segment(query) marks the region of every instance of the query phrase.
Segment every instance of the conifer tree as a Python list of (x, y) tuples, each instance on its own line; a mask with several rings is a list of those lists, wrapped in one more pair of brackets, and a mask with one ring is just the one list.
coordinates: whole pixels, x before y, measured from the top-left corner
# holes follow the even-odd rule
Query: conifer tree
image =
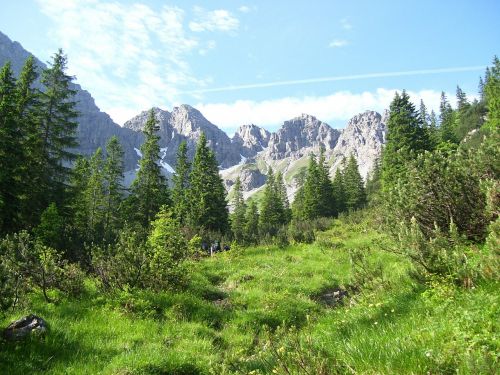
[(440, 138), (441, 142), (457, 143), (457, 140), (455, 136), (455, 115), (453, 110), (447, 99), (447, 98), (444, 92), (441, 93), (440, 112)]
[(22, 138), (23, 162), (21, 166), (21, 180), (22, 184), (21, 191), (22, 198), (21, 213), (23, 223), (25, 227), (32, 227), (37, 221), (43, 208), (41, 202), (45, 192), (40, 185), (43, 180), (44, 172), (41, 167), (43, 158), (41, 151), (42, 147), (42, 137), (40, 125), (40, 118), (41, 114), (40, 107), (40, 91), (36, 88), (35, 83), (39, 76), (33, 56), (29, 56), (24, 65), (16, 83), (16, 113), (19, 133)]
[(116, 136), (112, 136), (108, 141), (106, 147), (106, 160), (104, 166), (104, 192), (105, 196), (104, 211), (104, 238), (109, 242), (116, 238), (122, 221), (120, 210), (124, 195), (123, 177), (124, 179), (123, 150)]
[(259, 218), (259, 232), (264, 235), (274, 236), (282, 225), (286, 224), (286, 220), (287, 220), (285, 212), (284, 204), (281, 198), (281, 193), (272, 168), (269, 168), (266, 184), (265, 185), (263, 197), (261, 201), (261, 206)]
[(72, 100), (76, 92), (71, 86), (73, 77), (66, 75), (67, 59), (61, 48), (54, 56), (48, 68), (42, 72), (41, 82), (45, 86), (40, 100), (41, 108), (41, 160), (44, 178), (40, 185), (44, 192), (45, 203), (41, 206), (47, 207), (49, 202), (55, 202), (60, 206), (64, 200), (67, 182), (70, 172), (67, 162), (74, 160), (75, 156), (71, 149), (77, 145), (76, 136), (77, 123), (76, 119), (78, 114), (75, 108), (76, 103)]
[(245, 215), (245, 241), (249, 243), (254, 244), (258, 243), (259, 227), (259, 215), (257, 203), (254, 199), (250, 199), (248, 203)]
[(432, 150), (436, 147), (439, 142), (439, 138), (438, 125), (437, 117), (433, 109), (431, 112), (429, 119), (429, 126), (428, 130), (430, 145), (430, 150)]
[(17, 230), (19, 226), (19, 216), (21, 205), (20, 191), (22, 191), (21, 176), (21, 167), (24, 161), (22, 152), (23, 140), (16, 120), (15, 82), (10, 62), (7, 62), (0, 71), (0, 232), (4, 233)]
[(408, 161), (413, 159), (420, 153), (430, 148), (428, 133), (422, 125), (420, 117), (414, 106), (411, 102), (407, 93), (404, 90), (401, 94), (397, 93), (391, 103), (389, 119), (387, 123), (387, 141), (382, 156), (382, 174), (383, 188), (387, 189), (395, 184), (398, 178), (405, 173)]
[(319, 217), (319, 213), (321, 209), (320, 194), (320, 174), (319, 170), (318, 165), (313, 154), (310, 155), (308, 168), (306, 177), (303, 188), (303, 212), (300, 216), (305, 219), (310, 220)]
[(421, 99), (420, 103), (419, 114), (421, 122), (425, 129), (429, 127), (429, 116), (427, 112), (427, 109), (422, 99)]
[(345, 201), (346, 209), (350, 211), (359, 209), (363, 207), (366, 203), (366, 194), (364, 186), (363, 180), (359, 172), (358, 165), (355, 157), (351, 154), (346, 167), (343, 173), (343, 183), (345, 194)]
[(206, 136), (202, 133), (198, 143), (194, 158), (190, 175), (190, 181), (189, 200), (191, 207), (189, 214), (189, 223), (196, 228), (203, 228), (207, 230), (224, 233), (229, 229), (229, 225), (227, 205), (225, 197), (226, 193), (221, 177), (219, 175), (218, 164), (214, 152), (208, 148)]
[(155, 128), (157, 123), (153, 109), (151, 109), (146, 123), (143, 130), (145, 138), (144, 142), (141, 146), (141, 152), (142, 156), (139, 163), (139, 169), (135, 178), (131, 186), (131, 192), (127, 200), (129, 216), (134, 219), (146, 229), (159, 211), (161, 206), (166, 204), (170, 204), (170, 195), (166, 180), (161, 172), (161, 168), (158, 163), (160, 150), (159, 143), (159, 137), (155, 133)]
[(330, 179), (329, 171), (328, 166), (326, 163), (324, 148), (321, 148), (320, 155), (318, 161), (318, 171), (319, 179), (318, 183), (319, 187), (319, 197), (320, 205), (318, 215), (319, 213), (319, 217), (330, 217), (334, 214), (333, 210), (334, 206), (333, 191), (332, 181)]
[(91, 158), (89, 164), (89, 173), (88, 180), (84, 195), (84, 200), (87, 206), (87, 223), (85, 232), (87, 241), (91, 243), (96, 243), (102, 240), (105, 213), (104, 211), (106, 199), (105, 200), (104, 162), (101, 148), (98, 148)]
[(332, 184), (332, 189), (334, 201), (334, 208), (333, 210), (334, 216), (338, 216), (338, 215), (346, 210), (345, 199), (346, 201), (344, 184), (342, 172), (341, 172), (340, 168), (337, 168)]
[(185, 225), (189, 211), (188, 191), (189, 187), (189, 182), (190, 164), (187, 155), (187, 144), (184, 140), (179, 146), (177, 153), (177, 157), (175, 169), (175, 172), (172, 179), (173, 180), (172, 197), (174, 214), (181, 225)]
[(496, 55), (493, 61), (493, 66), (488, 71), (485, 82), (485, 98), (488, 111), (487, 122), (486, 126), (490, 129), (496, 131), (500, 128), (500, 61)]
[(378, 200), (381, 187), (381, 164), (380, 157), (376, 157), (373, 168), (368, 179), (366, 183), (366, 192), (367, 202), (372, 206), (376, 204)]
[(289, 223), (291, 219), (291, 210), (286, 187), (284, 182), (284, 178), (282, 172), (278, 171), (275, 176), (276, 186), (280, 201), (282, 202), (283, 208), (283, 217), (284, 223)]
[(246, 205), (243, 197), (243, 193), (241, 185), (241, 181), (238, 176), (233, 189), (234, 194), (233, 203), (234, 210), (231, 216), (231, 227), (233, 234), (235, 240), (239, 243), (243, 243), (245, 236), (245, 225)]

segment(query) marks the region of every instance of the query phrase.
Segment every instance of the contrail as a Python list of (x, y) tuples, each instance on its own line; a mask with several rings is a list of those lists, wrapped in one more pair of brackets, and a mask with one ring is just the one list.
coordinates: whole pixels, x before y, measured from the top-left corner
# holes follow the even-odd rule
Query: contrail
[(479, 66), (472, 66), (447, 68), (429, 69), (391, 72), (373, 73), (350, 75), (325, 77), (308, 79), (292, 80), (250, 84), (234, 85), (212, 88), (202, 88), (184, 92), (186, 94), (191, 94), (215, 92), (231, 91), (282, 86), (293, 85), (317, 83), (337, 81), (354, 80), (391, 77), (424, 75), (473, 71), (478, 71), (486, 69), (486, 65)]

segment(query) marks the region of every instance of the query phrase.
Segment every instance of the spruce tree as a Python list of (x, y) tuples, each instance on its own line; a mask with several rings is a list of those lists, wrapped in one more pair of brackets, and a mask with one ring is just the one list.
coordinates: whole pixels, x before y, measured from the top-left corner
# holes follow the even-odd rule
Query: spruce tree
[(23, 223), (25, 227), (32, 227), (37, 221), (44, 207), (42, 203), (45, 192), (41, 187), (41, 183), (45, 172), (42, 168), (42, 137), (40, 125), (41, 109), (40, 98), (41, 94), (35, 84), (39, 76), (33, 56), (29, 56), (24, 65), (16, 83), (16, 114), (20, 135), (22, 138), (23, 162), (21, 166), (21, 180), (22, 184), (21, 191), (22, 198), (21, 213)]
[(359, 209), (363, 207), (366, 203), (366, 194), (364, 186), (363, 180), (359, 172), (358, 165), (355, 157), (351, 154), (346, 167), (343, 173), (343, 183), (345, 195), (345, 201), (346, 209), (350, 211)]
[(219, 174), (218, 164), (214, 152), (208, 148), (206, 136), (202, 133), (199, 140), (195, 154), (190, 175), (189, 202), (191, 206), (189, 214), (189, 221), (190, 225), (196, 228), (202, 228), (211, 231), (225, 233), (229, 228), (229, 224), (227, 204), (225, 197), (226, 193), (222, 180)]
[(320, 174), (319, 170), (318, 165), (313, 154), (310, 155), (308, 168), (306, 177), (303, 188), (303, 204), (302, 202), (303, 213), (298, 216), (302, 216), (305, 219), (310, 220), (319, 217), (321, 208), (320, 197)]
[(24, 162), (22, 150), (23, 142), (22, 135), (19, 130), (16, 114), (15, 89), (15, 82), (10, 62), (7, 62), (0, 71), (0, 233), (16, 231), (19, 227), (19, 216), (21, 205), (22, 177), (21, 168)]
[(42, 73), (41, 81), (44, 87), (40, 102), (41, 108), (41, 160), (44, 177), (40, 184), (45, 193), (43, 197), (45, 201), (44, 208), (51, 202), (56, 202), (60, 206), (64, 200), (67, 181), (71, 170), (68, 163), (75, 159), (75, 154), (70, 150), (77, 146), (76, 135), (78, 113), (75, 109), (76, 104), (73, 100), (76, 91), (71, 87), (73, 77), (66, 75), (67, 59), (60, 48), (47, 68)]
[(448, 101), (446, 96), (444, 92), (441, 93), (440, 112), (440, 138), (441, 142), (457, 143), (457, 140), (455, 136), (455, 114), (451, 106)]
[(286, 223), (285, 211), (284, 210), (284, 205), (281, 199), (281, 194), (279, 191), (272, 168), (269, 168), (266, 184), (265, 185), (263, 197), (261, 201), (261, 206), (259, 218), (259, 232), (264, 235), (274, 236), (280, 227)]
[(427, 112), (427, 109), (422, 99), (421, 99), (420, 103), (419, 114), (422, 125), (426, 128), (430, 127), (429, 126), (429, 116)]
[(334, 202), (334, 207), (333, 212), (334, 216), (338, 216), (338, 215), (346, 210), (346, 206), (345, 201), (346, 199), (344, 185), (343, 176), (340, 168), (337, 168), (332, 184), (332, 190)]
[(103, 236), (104, 218), (105, 214), (104, 211), (106, 199), (105, 200), (104, 161), (101, 148), (98, 148), (91, 158), (89, 164), (89, 173), (87, 185), (84, 194), (84, 200), (87, 206), (86, 213), (87, 211), (86, 240), (91, 243), (96, 243), (101, 242)]
[(494, 131), (498, 131), (500, 127), (500, 61), (496, 55), (493, 61), (493, 66), (488, 71), (485, 81), (485, 98), (488, 111), (486, 127)]
[(318, 183), (319, 187), (319, 199), (320, 203), (319, 212), (319, 217), (329, 217), (333, 216), (333, 210), (334, 206), (332, 181), (330, 179), (329, 171), (328, 166), (326, 163), (325, 152), (322, 147), (318, 161), (318, 171), (319, 179)]
[(287, 190), (285, 184), (283, 175), (281, 171), (278, 171), (275, 176), (276, 186), (278, 192), (279, 198), (283, 205), (283, 219), (285, 224), (290, 222), (291, 218), (291, 211), (290, 204), (288, 198)]
[(250, 199), (248, 203), (245, 215), (245, 241), (249, 243), (254, 244), (258, 243), (259, 227), (259, 215), (257, 203), (254, 199)]
[(108, 140), (106, 147), (106, 160), (104, 166), (104, 191), (105, 195), (104, 212), (104, 236), (107, 242), (112, 242), (116, 237), (121, 226), (122, 221), (121, 212), (121, 207), (124, 197), (124, 191), (123, 180), (124, 176), (123, 151), (122, 146), (115, 135)]
[(233, 202), (233, 206), (234, 210), (231, 216), (231, 227), (233, 234), (235, 240), (239, 243), (243, 243), (245, 236), (245, 225), (246, 205), (243, 197), (243, 193), (241, 185), (241, 181), (239, 176), (236, 181), (233, 189), (234, 195)]
[(387, 189), (395, 184), (398, 179), (406, 172), (407, 162), (414, 159), (420, 153), (430, 148), (428, 133), (423, 126), (419, 115), (407, 94), (404, 90), (401, 94), (397, 93), (391, 103), (389, 119), (387, 123), (387, 141), (382, 156), (382, 174), (383, 188)]
[(187, 155), (187, 144), (184, 140), (179, 146), (177, 153), (177, 157), (175, 169), (175, 172), (172, 178), (173, 182), (172, 194), (172, 198), (174, 213), (181, 226), (186, 224), (189, 211), (189, 204), (188, 197), (190, 165)]
[(158, 165), (160, 150), (159, 143), (159, 137), (155, 133), (155, 129), (157, 122), (153, 109), (151, 109), (146, 123), (143, 130), (145, 138), (144, 142), (140, 148), (142, 156), (139, 163), (139, 169), (135, 178), (131, 186), (131, 191), (127, 201), (127, 210), (130, 217), (146, 229), (164, 204), (170, 204), (170, 195), (166, 180), (161, 171), (161, 167)]

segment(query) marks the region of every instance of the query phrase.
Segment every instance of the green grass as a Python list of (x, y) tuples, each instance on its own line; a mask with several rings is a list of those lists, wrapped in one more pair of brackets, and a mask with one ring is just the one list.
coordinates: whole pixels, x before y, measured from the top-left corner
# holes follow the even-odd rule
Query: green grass
[[(498, 282), (481, 283), (473, 289), (465, 290), (439, 279), (427, 286), (416, 284), (408, 275), (409, 263), (395, 254), (383, 251), (391, 245), (388, 239), (363, 224), (348, 224), (337, 221), (331, 230), (318, 234), (317, 243), (310, 245), (294, 245), (284, 249), (264, 246), (223, 253), (190, 265), (191, 284), (185, 291), (157, 293), (143, 291), (121, 292), (106, 295), (99, 293), (93, 280), (88, 280), (85, 295), (80, 300), (59, 298), (57, 304), (46, 304), (40, 294), (32, 294), (29, 305), (10, 313), (0, 320), (1, 327), (28, 312), (39, 314), (51, 325), (45, 338), (34, 337), (24, 342), (0, 344), (0, 374), (211, 374), (285, 372), (286, 367), (293, 373), (307, 373), (300, 369), (296, 358), (304, 358), (310, 374), (319, 373), (327, 362), (330, 373), (475, 373), (493, 374), (499, 366), (499, 303)], [(350, 296), (342, 306), (331, 308), (315, 298), (323, 292), (338, 287), (349, 290)], [(365, 253), (365, 269), (377, 276), (359, 285), (359, 270), (352, 267), (350, 254), (353, 250)], [(375, 272), (379, 265), (382, 270), (381, 275)]]

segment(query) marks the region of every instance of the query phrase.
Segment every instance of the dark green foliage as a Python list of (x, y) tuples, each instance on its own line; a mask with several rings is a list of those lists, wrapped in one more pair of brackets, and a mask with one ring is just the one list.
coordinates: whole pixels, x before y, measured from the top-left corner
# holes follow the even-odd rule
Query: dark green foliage
[(23, 164), (23, 156), (22, 151), (23, 139), (20, 132), (16, 115), (15, 90), (15, 82), (10, 64), (8, 61), (0, 71), (0, 233), (11, 232), (15, 230), (19, 227), (19, 216), (21, 205), (21, 197), (19, 193), (22, 193), (21, 184), (22, 177), (20, 168)]
[(366, 185), (366, 199), (370, 206), (374, 206), (380, 203), (381, 185), (381, 164), (380, 159), (378, 156), (374, 162), (373, 168), (367, 180)]
[(284, 203), (282, 199), (282, 190), (280, 189), (280, 185), (276, 180), (275, 176), (271, 168), (269, 168), (267, 179), (261, 204), (259, 219), (259, 233), (263, 236), (268, 236), (272, 237), (276, 235), (280, 227), (285, 224), (287, 220)]
[(400, 177), (404, 175), (407, 162), (414, 159), (420, 153), (429, 149), (429, 138), (428, 133), (422, 124), (421, 119), (410, 99), (407, 93), (404, 90), (401, 95), (398, 92), (391, 103), (389, 119), (387, 125), (387, 142), (383, 151), (382, 158), (382, 180), (384, 190), (389, 188), (395, 184)]
[(227, 204), (225, 197), (226, 193), (221, 177), (219, 175), (218, 164), (214, 152), (208, 147), (206, 136), (202, 133), (198, 143), (192, 166), (192, 170), (190, 176), (190, 182), (189, 199), (190, 203), (189, 222), (191, 226), (215, 232), (225, 233), (229, 228), (229, 224)]
[(234, 195), (233, 202), (233, 206), (234, 210), (231, 216), (231, 227), (233, 234), (235, 240), (239, 243), (243, 243), (245, 238), (245, 217), (247, 209), (243, 196), (240, 178), (238, 177), (236, 181), (233, 189)]
[(259, 216), (258, 207), (256, 201), (252, 199), (247, 202), (247, 208), (245, 214), (245, 229), (244, 227), (245, 235), (245, 241), (251, 244), (255, 244), (259, 242), (259, 231), (258, 233), (259, 225)]
[(121, 205), (124, 198), (124, 192), (123, 179), (124, 175), (123, 154), (123, 149), (116, 136), (112, 136), (106, 146), (106, 159), (103, 172), (104, 184), (104, 212), (103, 229), (104, 239), (109, 243), (113, 241), (116, 237), (118, 232), (122, 225), (121, 209)]
[(70, 86), (73, 78), (66, 74), (67, 58), (60, 49), (54, 56), (49, 68), (42, 72), (41, 81), (45, 88), (40, 99), (41, 146), (41, 165), (44, 177), (39, 187), (45, 191), (42, 197), (46, 203), (43, 207), (47, 207), (49, 202), (56, 202), (59, 206), (63, 203), (70, 170), (67, 162), (74, 160), (75, 156), (70, 149), (77, 145), (76, 136), (77, 123), (76, 119), (78, 115), (75, 109), (76, 103), (72, 100), (76, 92)]
[(349, 159), (346, 167), (343, 172), (343, 183), (345, 198), (345, 206), (348, 211), (356, 210), (362, 208), (366, 203), (366, 194), (363, 180), (359, 172), (357, 161), (352, 154)]
[(333, 211), (336, 217), (340, 213), (346, 211), (345, 199), (346, 201), (346, 196), (343, 178), (343, 176), (341, 171), (339, 167), (336, 171), (332, 184), (332, 188), (334, 203), (334, 207)]
[(161, 172), (161, 168), (158, 163), (160, 150), (158, 142), (160, 137), (155, 134), (155, 127), (157, 123), (153, 109), (151, 109), (146, 123), (143, 130), (145, 136), (145, 140), (141, 147), (142, 156), (139, 165), (139, 169), (135, 178), (131, 186), (131, 192), (128, 198), (128, 217), (139, 223), (146, 229), (155, 216), (159, 211), (160, 207), (165, 204), (170, 204), (170, 195), (166, 180)]
[(172, 201), (175, 214), (182, 226), (186, 224), (189, 211), (189, 189), (189, 182), (190, 164), (187, 157), (187, 144), (184, 140), (179, 146), (177, 153), (177, 157), (175, 169), (175, 172), (172, 179), (173, 183), (172, 194)]
[(488, 111), (487, 128), (494, 130), (500, 128), (500, 61), (496, 55), (493, 61), (493, 65), (489, 71), (489, 74), (487, 74), (484, 89), (485, 98)]
[(441, 93), (440, 114), (440, 126), (439, 130), (440, 136), (440, 141), (444, 143), (449, 143), (454, 144), (458, 143), (457, 136), (456, 138), (455, 132), (456, 114), (453, 110), (444, 92)]

